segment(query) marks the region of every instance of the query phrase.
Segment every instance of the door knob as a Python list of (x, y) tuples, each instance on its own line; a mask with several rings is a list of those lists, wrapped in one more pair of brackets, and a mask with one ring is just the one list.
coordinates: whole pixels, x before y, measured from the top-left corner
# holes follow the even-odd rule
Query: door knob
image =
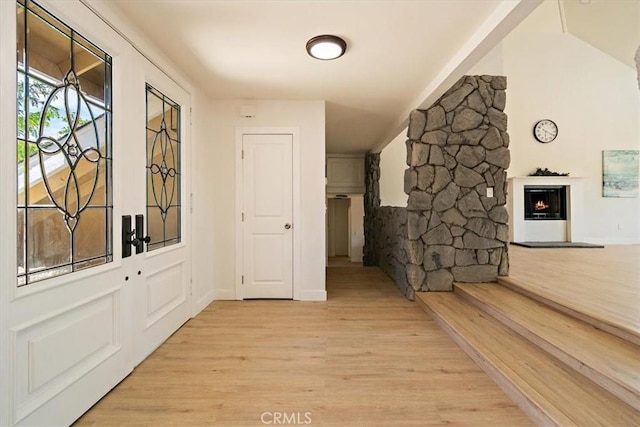
[(286, 223), (284, 227), (286, 230), (287, 228), (287, 230), (292, 228), (292, 225), (288, 223)]

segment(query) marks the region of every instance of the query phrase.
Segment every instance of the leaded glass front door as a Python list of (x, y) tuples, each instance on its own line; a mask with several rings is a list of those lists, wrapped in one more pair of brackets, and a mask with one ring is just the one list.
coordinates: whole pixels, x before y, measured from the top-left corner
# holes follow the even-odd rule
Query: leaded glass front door
[(181, 239), (181, 193), (180, 188), (181, 162), (180, 127), (181, 110), (179, 105), (166, 95), (147, 83), (146, 88), (146, 118), (147, 144), (146, 148), (147, 170), (147, 227), (151, 241), (147, 247), (150, 251), (180, 243)]
[(145, 214), (146, 232), (151, 240), (146, 245), (146, 251), (141, 257), (132, 257), (139, 267), (136, 271), (140, 271), (140, 286), (135, 286), (136, 321), (137, 329), (136, 364), (142, 360), (190, 317), (190, 262), (187, 214), (183, 208), (183, 195), (188, 187), (188, 155), (190, 96), (177, 84), (149, 62), (143, 59), (143, 80), (139, 87), (144, 90), (145, 107), (140, 114), (135, 113), (134, 117), (141, 125), (136, 137), (144, 143), (135, 147), (145, 159), (144, 167), (135, 170), (135, 183), (143, 183), (134, 193), (146, 195), (137, 200), (137, 212)]
[(118, 217), (128, 208), (122, 198), (122, 169), (130, 160), (122, 155), (122, 137), (132, 126), (122, 114), (127, 95), (120, 83), (124, 74), (135, 73), (135, 65), (123, 60), (133, 50), (103, 22), (77, 2), (0, 1), (0, 183), (0, 406), (0, 425), (69, 425), (133, 369), (133, 351), (126, 331), (132, 322), (133, 291), (125, 276), (132, 275), (120, 258)]
[(24, 286), (42, 280), (110, 262), (113, 258), (112, 152), (111, 57), (95, 45), (33, 3), (18, 4), (16, 24), (18, 42), (17, 57), (17, 206), (18, 286)]
[[(0, 241), (0, 425), (69, 425), (122, 379), (190, 316), (188, 212), (181, 208), (188, 183), (189, 97), (184, 90), (150, 63), (79, 1), (0, 1)], [(142, 251), (123, 258), (122, 217), (144, 215), (144, 232), (151, 238)], [(153, 88), (151, 94), (158, 101), (147, 103), (148, 88)]]

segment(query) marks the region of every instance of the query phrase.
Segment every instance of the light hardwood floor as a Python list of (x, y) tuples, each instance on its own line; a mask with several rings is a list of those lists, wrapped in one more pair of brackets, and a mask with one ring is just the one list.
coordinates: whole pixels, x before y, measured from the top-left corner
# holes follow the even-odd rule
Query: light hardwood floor
[(640, 337), (640, 245), (608, 245), (604, 248), (593, 248), (583, 249), (566, 248), (550, 249), (528, 248), (511, 245), (509, 249), (510, 253), (510, 276), (518, 281), (523, 287), (576, 311), (619, 327)]
[(273, 413), (300, 414), (298, 421), (320, 426), (422, 426), (450, 424), (472, 426), (531, 426), (531, 422), (497, 386), (445, 334), (416, 304), (405, 299), (390, 280), (376, 268), (343, 267), (328, 269), (328, 301), (315, 303), (278, 301), (215, 302), (177, 332), (117, 387), (77, 422), (76, 426), (257, 426), (273, 420)]

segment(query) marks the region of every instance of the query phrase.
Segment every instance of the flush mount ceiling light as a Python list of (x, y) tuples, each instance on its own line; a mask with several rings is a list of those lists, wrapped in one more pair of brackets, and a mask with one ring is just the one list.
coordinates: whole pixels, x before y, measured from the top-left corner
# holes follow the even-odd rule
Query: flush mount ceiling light
[(306, 45), (306, 49), (309, 55), (320, 60), (328, 60), (337, 59), (345, 53), (346, 49), (346, 42), (340, 37), (332, 35), (320, 35), (310, 39)]

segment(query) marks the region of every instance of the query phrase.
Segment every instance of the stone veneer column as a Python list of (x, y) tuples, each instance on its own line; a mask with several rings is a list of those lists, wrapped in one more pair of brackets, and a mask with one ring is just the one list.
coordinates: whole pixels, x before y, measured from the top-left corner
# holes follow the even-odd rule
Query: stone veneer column
[[(410, 117), (407, 146), (407, 163), (410, 167), (406, 170), (404, 182), (405, 192), (409, 195), (405, 245), (407, 281), (415, 291), (451, 291), (453, 282), (478, 282), (495, 280), (497, 275), (508, 275), (508, 213), (505, 206), (507, 189), (506, 172), (510, 162), (509, 139), (507, 132), (507, 117), (504, 111), (506, 96), (506, 78), (490, 76), (464, 76), (428, 110), (414, 110)], [(493, 187), (494, 197), (487, 197), (487, 187)]]
[(365, 157), (365, 183), (364, 206), (364, 237), (363, 260), (363, 265), (368, 266), (378, 266), (378, 257), (376, 249), (377, 245), (377, 235), (376, 231), (379, 227), (375, 226), (379, 221), (377, 213), (381, 203), (380, 198), (379, 186), (380, 170), (379, 164), (380, 160), (380, 153), (374, 153), (368, 152)]

